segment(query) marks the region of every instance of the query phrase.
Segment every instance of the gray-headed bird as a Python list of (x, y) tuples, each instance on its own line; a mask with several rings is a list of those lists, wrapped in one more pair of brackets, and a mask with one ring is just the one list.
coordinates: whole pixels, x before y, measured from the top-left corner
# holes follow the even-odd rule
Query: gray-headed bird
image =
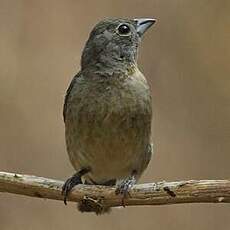
[[(64, 200), (65, 204), (69, 193), (74, 186), (82, 183), (100, 185), (116, 186), (116, 194), (120, 194), (125, 199), (130, 189), (137, 181), (149, 163), (152, 154), (151, 135), (152, 106), (150, 88), (144, 76), (138, 68), (137, 61), (138, 48), (143, 35), (148, 28), (155, 23), (155, 19), (143, 18), (131, 20), (127, 19), (106, 19), (98, 23), (91, 32), (82, 54), (81, 61), (81, 70), (73, 79), (66, 93), (64, 105), (64, 112), (65, 132), (67, 151), (71, 162), (76, 172), (73, 176), (66, 181), (63, 187)], [(84, 211), (95, 211), (88, 207), (83, 203), (79, 203), (79, 210)], [(102, 213), (108, 211), (106, 207), (96, 213)]]

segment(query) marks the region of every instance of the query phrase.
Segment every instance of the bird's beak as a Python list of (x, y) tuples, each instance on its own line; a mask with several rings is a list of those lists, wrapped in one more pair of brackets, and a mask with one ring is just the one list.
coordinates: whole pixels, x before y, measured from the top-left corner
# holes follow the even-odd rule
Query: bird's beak
[(137, 18), (139, 19), (134, 19), (135, 23), (136, 21), (137, 27), (137, 33), (139, 34), (140, 38), (145, 32), (149, 28), (156, 22), (156, 19), (146, 18)]

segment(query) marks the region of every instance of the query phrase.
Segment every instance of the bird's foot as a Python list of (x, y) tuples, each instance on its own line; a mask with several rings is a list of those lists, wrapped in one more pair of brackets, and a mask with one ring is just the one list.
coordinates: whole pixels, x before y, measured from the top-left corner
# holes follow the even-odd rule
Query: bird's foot
[(73, 176), (68, 179), (67, 179), (62, 188), (62, 194), (64, 197), (64, 204), (67, 205), (67, 199), (70, 192), (73, 188), (75, 186), (79, 184), (82, 184), (82, 180), (81, 177), (85, 174), (89, 172), (91, 170), (88, 168), (84, 168), (82, 169), (78, 172), (73, 175)]
[(131, 176), (126, 179), (121, 181), (122, 182), (118, 184), (116, 189), (115, 192), (116, 195), (122, 195), (122, 206), (125, 207), (125, 198), (126, 198), (131, 195), (130, 194), (129, 192), (130, 190), (136, 182), (136, 179), (134, 175), (132, 176)]

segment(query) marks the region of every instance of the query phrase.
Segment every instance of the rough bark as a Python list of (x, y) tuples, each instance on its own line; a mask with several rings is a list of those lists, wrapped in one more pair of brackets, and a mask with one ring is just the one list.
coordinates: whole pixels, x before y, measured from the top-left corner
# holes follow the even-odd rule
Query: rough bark
[[(166, 182), (162, 182), (142, 184), (135, 185), (130, 192), (130, 196), (125, 199), (125, 205), (160, 205), (184, 203), (230, 203), (230, 180), (188, 180), (190, 181)], [(0, 172), (0, 192), (4, 192), (42, 198), (58, 200), (64, 200), (61, 191), (63, 181), (28, 175), (23, 175), (15, 173)], [(115, 194), (115, 187), (111, 187), (91, 185), (77, 185), (70, 194), (68, 201), (78, 202), (83, 200), (93, 202), (97, 205), (101, 205), (110, 207), (121, 206), (122, 204), (122, 197)]]

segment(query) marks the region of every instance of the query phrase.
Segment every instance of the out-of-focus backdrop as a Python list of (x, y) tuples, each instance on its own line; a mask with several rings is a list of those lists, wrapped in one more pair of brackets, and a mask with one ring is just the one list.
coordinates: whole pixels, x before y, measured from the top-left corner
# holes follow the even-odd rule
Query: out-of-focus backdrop
[[(0, 171), (6, 171), (30, 174), (64, 180), (73, 173), (65, 148), (62, 109), (65, 91), (71, 79), (78, 70), (82, 49), (90, 31), (96, 22), (105, 17), (154, 17), (159, 20), (145, 35), (139, 54), (139, 65), (151, 85), (154, 104), (154, 121), (153, 125), (155, 149), (155, 155), (141, 181), (146, 182), (165, 180), (172, 181), (184, 179), (227, 179), (230, 175), (230, 41), (230, 0), (194, 1), (166, 0), (162, 1), (156, 0), (99, 1), (77, 0), (56, 1), (52, 0), (30, 1), (22, 0), (14, 1), (0, 0), (0, 162)], [(7, 194), (0, 194), (0, 230), (43, 229), (80, 229), (84, 230), (123, 229), (198, 230), (230, 230), (230, 206), (226, 204), (194, 204), (142, 207), (131, 207), (116, 209), (109, 215), (99, 216), (92, 214), (81, 214), (76, 209), (76, 204), (70, 203), (66, 207), (62, 202), (46, 200)]]

